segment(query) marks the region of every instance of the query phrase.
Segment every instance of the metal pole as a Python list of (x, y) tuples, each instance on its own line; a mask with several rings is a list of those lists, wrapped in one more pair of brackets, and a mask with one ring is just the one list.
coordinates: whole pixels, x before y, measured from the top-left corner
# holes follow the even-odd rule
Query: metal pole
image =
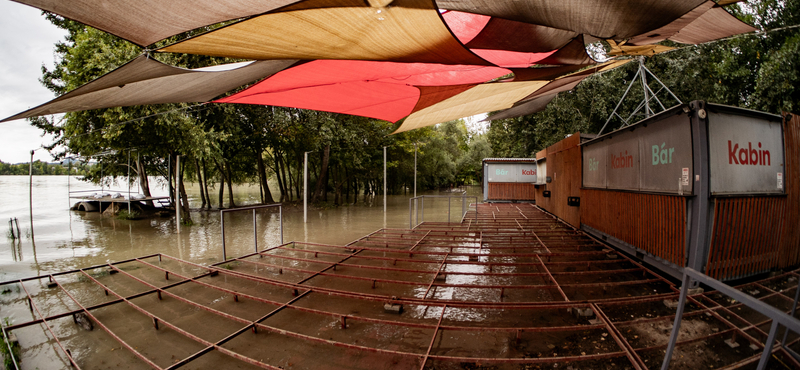
[(448, 223), (450, 223), (451, 205), (451, 197), (448, 197)]
[(420, 206), (421, 212), (421, 218), (423, 223), (424, 221), (424, 197), (422, 197), (421, 200), (421, 208)]
[(672, 355), (678, 336), (685, 304), (690, 286), (691, 278), (689, 275), (684, 273), (680, 296), (675, 319), (664, 359), (662, 363), (661, 370), (668, 370), (669, 365)]
[(225, 231), (224, 218), (224, 213), (221, 209), (220, 211), (221, 231), (222, 246), (223, 254), (223, 261), (227, 260), (226, 255)]
[(415, 143), (414, 146), (415, 150), (414, 155), (414, 197), (418, 196), (417, 195), (417, 143)]
[[(761, 370), (765, 369), (771, 355), (772, 350), (775, 339), (778, 329), (779, 325), (777, 320), (773, 319), (767, 341), (766, 340), (764, 351), (763, 349), (762, 355), (759, 361), (757, 369)], [(787, 327), (786, 331), (790, 330)]]
[(284, 238), (282, 213), (282, 206), (283, 205), (279, 206), (279, 213), (280, 229), (281, 245), (284, 244)]
[(179, 190), (180, 186), (179, 181), (180, 183), (180, 155), (176, 155), (176, 163), (175, 174), (176, 178), (175, 183), (175, 202), (177, 226), (177, 233), (180, 234), (181, 213), (180, 206), (181, 201), (180, 196)]
[[(800, 283), (799, 283), (795, 290), (796, 290), (794, 299), (790, 315), (788, 316), (795, 317), (796, 310), (798, 303), (799, 298), (800, 300)], [(788, 331), (788, 327), (787, 330), (785, 330), (783, 338), (781, 342), (781, 346), (782, 346), (786, 343), (789, 330)]]
[[(415, 200), (412, 198), (410, 199), (409, 200), (409, 229), (413, 228), (412, 208), (412, 202)], [(800, 289), (797, 290), (800, 291)]]
[(252, 210), (253, 220), (253, 226), (254, 238), (254, 242), (255, 252), (258, 253), (257, 234), (257, 230), (256, 213), (256, 209), (254, 209)]
[(130, 217), (131, 211), (131, 205), (130, 201), (131, 197), (130, 176), (130, 168), (131, 170), (130, 161), (130, 151), (128, 151), (128, 172), (127, 176), (128, 190), (128, 217)]
[(303, 193), (304, 213), (304, 223), (307, 223), (307, 213), (308, 181), (308, 155), (307, 157), (308, 152), (304, 152), (304, 184), (303, 189), (304, 195)]
[[(172, 182), (170, 177), (172, 172), (171, 161), (171, 155), (172, 154), (168, 155), (168, 179), (167, 177), (168, 183), (169, 188), (170, 186), (169, 192), (170, 202), (174, 204), (173, 198), (174, 194), (172, 188), (171, 190), (172, 184)], [(220, 207), (221, 209), (221, 204)]]
[(30, 150), (31, 157), (29, 165), (29, 203), (30, 211), (31, 233), (31, 237), (33, 237), (34, 233), (33, 228), (33, 224), (32, 201), (32, 168), (33, 158), (35, 150)]
[(652, 111), (649, 105), (649, 96), (647, 83), (646, 78), (646, 74), (643, 70), (644, 66), (644, 57), (640, 55), (639, 59), (639, 63), (640, 75), (643, 88), (644, 99), (645, 111), (645, 117), (648, 118), (652, 115)]
[(383, 147), (384, 161), (384, 197), (383, 201), (384, 205), (384, 214), (386, 214), (387, 208), (387, 147), (385, 146)]

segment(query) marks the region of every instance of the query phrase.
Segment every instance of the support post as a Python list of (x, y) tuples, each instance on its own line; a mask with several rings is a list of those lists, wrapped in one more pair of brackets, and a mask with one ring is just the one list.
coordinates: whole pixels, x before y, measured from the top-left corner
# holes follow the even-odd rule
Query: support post
[(256, 213), (256, 209), (252, 209), (253, 222), (254, 244), (255, 252), (258, 253), (258, 245), (257, 230)]
[(686, 255), (688, 256), (687, 267), (700, 272), (704, 272), (708, 258), (709, 248), (709, 232), (710, 218), (714, 216), (709, 210), (710, 205), (709, 172), (708, 130), (705, 119), (700, 118), (699, 111), (705, 109), (703, 101), (694, 101), (689, 104), (692, 109), (691, 126), (693, 141), (693, 150), (694, 156), (693, 163), (695, 178), (693, 188), (695, 197), (689, 199), (688, 210), (691, 214), (689, 216), (689, 229), (687, 235), (687, 248)]
[(35, 149), (30, 151), (31, 157), (29, 165), (29, 203), (30, 211), (31, 233), (32, 238), (34, 233), (33, 228), (33, 224), (32, 201), (32, 166)]
[(414, 146), (414, 193), (414, 197), (418, 196), (417, 195), (417, 143), (415, 143)]
[(282, 246), (284, 243), (284, 234), (283, 225), (282, 210), (282, 206), (283, 205), (279, 206), (279, 210), (280, 230), (280, 242)]
[(177, 155), (176, 158), (175, 174), (176, 178), (175, 185), (175, 197), (176, 219), (177, 233), (180, 234), (181, 214), (181, 208), (180, 204), (181, 202), (179, 190), (180, 186), (180, 155)]
[(227, 261), (226, 254), (226, 248), (225, 235), (224, 214), (223, 210), (220, 210), (220, 215), (221, 233), (223, 256), (223, 261)]
[(667, 349), (661, 368), (663, 370), (668, 370), (670, 361), (675, 347), (680, 329), (681, 322), (685, 304), (690, 287), (691, 279), (689, 275), (684, 273), (679, 301), (676, 314)]
[(304, 223), (307, 223), (307, 208), (308, 204), (307, 200), (308, 196), (308, 152), (304, 152), (304, 182), (303, 189), (304, 195), (303, 193), (304, 215)]
[(387, 148), (385, 145), (383, 148), (384, 166), (383, 166), (384, 171), (383, 175), (384, 179), (384, 195), (383, 199), (384, 207), (384, 214), (386, 214), (387, 208)]
[(127, 176), (128, 194), (127, 200), (128, 210), (128, 215), (130, 218), (131, 210), (131, 195), (130, 176), (130, 172), (131, 168), (130, 161), (130, 151), (128, 151), (128, 172)]

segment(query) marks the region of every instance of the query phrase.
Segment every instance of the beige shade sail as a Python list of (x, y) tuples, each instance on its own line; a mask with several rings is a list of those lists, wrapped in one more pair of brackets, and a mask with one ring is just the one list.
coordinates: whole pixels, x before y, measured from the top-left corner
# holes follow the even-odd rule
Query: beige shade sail
[(608, 40), (611, 48), (607, 55), (612, 56), (650, 56), (671, 50), (676, 48), (662, 45), (628, 45), (625, 43), (616, 44), (613, 40)]
[(547, 103), (554, 98), (556, 94), (571, 90), (586, 78), (596, 73), (607, 71), (625, 65), (632, 60), (610, 61), (579, 72), (573, 73), (548, 82), (545, 86), (537, 90), (530, 95), (516, 102), (513, 107), (496, 113), (488, 117), (486, 120), (492, 120), (508, 118), (513, 118), (536, 113), (544, 109)]
[(687, 44), (697, 44), (706, 42), (739, 34), (752, 32), (757, 29), (741, 21), (719, 6), (715, 6), (669, 39), (676, 42)]
[(586, 34), (605, 39), (623, 40), (661, 27), (682, 16), (704, 2), (704, 0), (563, 0), (556, 1), (540, 0), (519, 1), (515, 0), (437, 0), (438, 7), (445, 9), (487, 15), (500, 18), (550, 27)]
[(160, 51), (253, 59), (329, 59), (484, 65), (490, 64), (467, 50), (452, 34), (442, 20), (439, 12), (431, 0), (395, 0), (388, 8), (372, 7), (362, 1), (344, 0), (308, 0), (294, 7), (287, 8), (279, 12), (263, 15), (210, 32), (164, 48)]
[(537, 113), (545, 109), (548, 104), (556, 97), (557, 93), (551, 93), (549, 94), (545, 94), (534, 99), (527, 101), (524, 103), (513, 107), (490, 115), (482, 121), (490, 121), (504, 119), (514, 118)]
[(439, 103), (427, 107), (409, 115), (394, 133), (398, 133), (456, 119), (472, 116), (477, 114), (509, 108), (516, 102), (529, 95), (547, 84), (547, 81), (526, 81), (524, 82), (509, 82), (482, 84), (474, 87)]
[(14, 1), (54, 13), (115, 35), (141, 46), (146, 46), (171, 36), (205, 26), (227, 21), (264, 13), (294, 3), (300, 0), (127, 0), (12, 0)]
[(688, 13), (661, 28), (634, 37), (627, 41), (627, 45), (648, 45), (667, 40), (688, 44), (698, 44), (738, 34), (752, 32), (754, 28), (742, 22), (712, 1), (707, 1)]
[(203, 69), (190, 70), (169, 66), (152, 59), (144, 54), (128, 63), (91, 82), (39, 106), (0, 121), (2, 122), (31, 117), (76, 111), (125, 106), (190, 102), (206, 102), (221, 94), (248, 83), (264, 78), (290, 66), (296, 62), (291, 60), (248, 62)]

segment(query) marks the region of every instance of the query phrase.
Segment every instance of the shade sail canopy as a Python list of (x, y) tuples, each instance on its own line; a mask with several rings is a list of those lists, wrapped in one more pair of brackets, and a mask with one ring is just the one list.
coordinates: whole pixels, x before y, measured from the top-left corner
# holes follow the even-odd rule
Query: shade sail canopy
[(188, 102), (204, 102), (242, 85), (263, 78), (290, 66), (296, 62), (288, 60), (235, 63), (222, 70), (190, 70), (169, 66), (143, 55), (97, 79), (49, 102), (0, 121), (1, 122), (30, 117), (84, 110), (137, 105)]
[(161, 49), (167, 52), (199, 54), (250, 59), (333, 59), (458, 64), (487, 65), (491, 64), (478, 57), (462, 46), (442, 21), (438, 10), (430, 0), (396, 0), (388, 8), (375, 8), (360, 0), (307, 0), (295, 6), (240, 22)]
[(704, 2), (703, 0), (560, 0), (556, 1), (540, 0), (438, 0), (437, 4), (444, 9), (484, 15), (571, 31), (606, 39), (623, 40), (663, 26), (682, 16)]
[(688, 44), (698, 44), (738, 34), (755, 31), (755, 29), (741, 21), (713, 2), (707, 1), (688, 13), (662, 27), (634, 37), (626, 42), (630, 45), (650, 45), (667, 39), (676, 42)]
[(452, 120), (492, 111), (509, 108), (516, 102), (531, 94), (545, 85), (547, 81), (528, 81), (524, 82), (513, 82), (482, 84), (474, 87), (439, 103), (427, 107), (409, 115), (395, 132), (397, 133)]
[(124, 0), (13, 0), (14, 1), (54, 13), (115, 35), (141, 46), (146, 46), (168, 37), (208, 25), (263, 13), (294, 3), (301, 0), (138, 0), (134, 1)]
[(665, 40), (686, 43), (698, 43), (754, 30), (708, 0), (218, 0), (72, 0), (16, 0), (84, 23), (145, 46), (170, 36), (231, 20), (228, 24), (165, 47), (158, 51), (257, 60), (261, 61), (240, 68), (214, 72), (176, 68), (142, 57), (51, 102), (22, 113), (6, 120), (77, 110), (145, 104), (206, 101), (235, 88), (275, 74), (254, 86), (215, 102), (277, 105), (366, 116), (395, 122), (406, 117), (398, 132), (480, 113), (507, 109), (505, 116), (535, 112), (552, 94), (572, 88), (588, 75), (617, 65), (590, 66), (596, 64), (586, 52), (586, 40), (606, 39), (614, 46), (611, 56), (652, 55), (669, 49), (654, 43)]
[(241, 92), (215, 102), (286, 106), (365, 116), (394, 122), (410, 114), (420, 100), (421, 94), (419, 87), (479, 84), (512, 73), (505, 68), (462, 65), (454, 65), (357, 61), (317, 60), (281, 72)]
[(607, 62), (583, 71), (566, 75), (549, 82), (545, 85), (524, 98), (516, 102), (513, 107), (497, 112), (488, 117), (487, 120), (513, 118), (536, 113), (544, 109), (549, 102), (559, 93), (571, 90), (577, 86), (582, 81), (595, 73), (602, 72), (619, 67), (630, 62), (629, 60)]

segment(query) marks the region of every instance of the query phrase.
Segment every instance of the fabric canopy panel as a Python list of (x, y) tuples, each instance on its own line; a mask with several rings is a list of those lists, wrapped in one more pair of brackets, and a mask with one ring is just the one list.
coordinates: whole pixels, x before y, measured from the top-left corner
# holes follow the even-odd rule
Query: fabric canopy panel
[(294, 3), (300, 0), (133, 0), (12, 0), (14, 1), (54, 13), (118, 36), (141, 46), (146, 46), (171, 36), (205, 26), (221, 22), (264, 13)]
[[(549, 82), (544, 86), (534, 92), (530, 95), (514, 103), (513, 107), (496, 113), (488, 117), (486, 120), (492, 120), (508, 118), (513, 118), (536, 113), (544, 109), (547, 103), (554, 98), (556, 94), (571, 90), (586, 78), (596, 73), (610, 70), (629, 63), (632, 60), (620, 60), (607, 62), (588, 69), (561, 77)], [(516, 76), (516, 80), (522, 80), (536, 76), (532, 74), (525, 75), (521, 75)], [(515, 70), (515, 73), (524, 71)]]
[(471, 116), (487, 112), (509, 108), (516, 102), (531, 94), (545, 85), (547, 81), (528, 81), (524, 82), (510, 82), (483, 84), (474, 87), (462, 93), (409, 115), (395, 132), (397, 133), (452, 120)]
[[(360, 61), (316, 60), (285, 70), (241, 92), (215, 101), (221, 103), (238, 103), (285, 106), (365, 116), (394, 122), (410, 114), (423, 100), (429, 105), (461, 92), (460, 88), (452, 89), (426, 90), (423, 95), (418, 87), (475, 85), (512, 73), (505, 68), (462, 65), (453, 65)], [(438, 97), (438, 101), (430, 102)]]
[(267, 14), (234, 24), (167, 47), (160, 51), (253, 59), (328, 59), (483, 65), (490, 64), (473, 54), (457, 41), (442, 21), (438, 10), (431, 0), (395, 0), (390, 7), (382, 8), (371, 7), (360, 0), (307, 0), (296, 6), (283, 9), (279, 12)]
[(522, 68), (529, 67), (552, 55), (558, 49), (568, 44), (578, 36), (576, 33), (553, 28), (494, 18), (482, 15), (453, 11), (448, 11), (442, 15), (449, 28), (453, 32), (460, 42), (464, 44), (474, 53), (498, 66), (513, 68)]
[(226, 67), (239, 67), (234, 69), (212, 71), (212, 69), (189, 70), (169, 66), (143, 55), (97, 79), (49, 102), (3, 120), (1, 122), (24, 118), (83, 110), (150, 104), (159, 104), (189, 102), (204, 102), (242, 85), (264, 78), (292, 65), (296, 62), (290, 60), (237, 63)]
[(488, 117), (482, 121), (490, 121), (504, 119), (515, 118), (540, 112), (545, 109), (548, 104), (556, 97), (557, 93), (552, 93), (543, 95), (519, 105), (496, 113), (488, 116)]
[(704, 2), (704, 0), (563, 0), (556, 1), (542, 0), (520, 1), (516, 0), (437, 0), (438, 6), (443, 9), (486, 15), (494, 17), (556, 28), (606, 39), (623, 40), (661, 27), (682, 16)]
[(660, 28), (632, 38), (626, 42), (630, 45), (644, 45), (656, 43), (667, 39), (676, 42), (687, 44), (698, 44), (738, 34), (756, 31), (753, 27), (747, 25), (712, 1), (707, 1), (683, 16)]

